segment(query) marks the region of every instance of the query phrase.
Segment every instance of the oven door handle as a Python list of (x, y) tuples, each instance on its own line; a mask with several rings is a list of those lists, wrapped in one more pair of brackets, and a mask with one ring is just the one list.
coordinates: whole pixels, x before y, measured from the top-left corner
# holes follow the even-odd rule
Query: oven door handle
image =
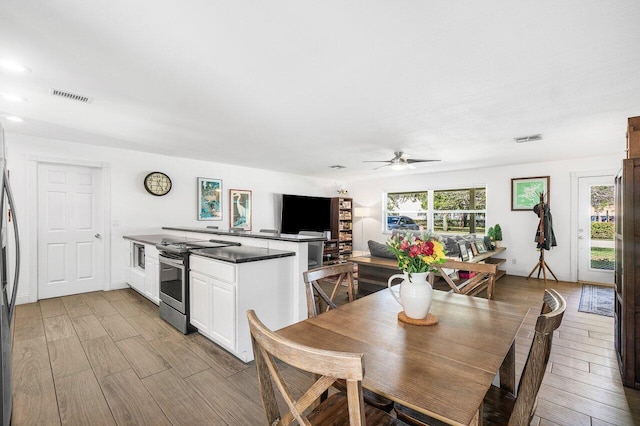
[(159, 257), (162, 262), (181, 269), (184, 269), (184, 263), (181, 261), (159, 254)]

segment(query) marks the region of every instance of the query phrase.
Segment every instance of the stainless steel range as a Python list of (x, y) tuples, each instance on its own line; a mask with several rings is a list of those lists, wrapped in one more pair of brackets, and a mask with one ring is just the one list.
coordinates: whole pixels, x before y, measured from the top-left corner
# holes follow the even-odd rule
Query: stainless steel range
[(189, 261), (190, 251), (194, 249), (239, 245), (241, 244), (216, 240), (208, 240), (204, 241), (192, 241), (177, 243), (164, 242), (155, 246), (159, 251), (159, 296), (160, 300), (159, 311), (160, 317), (185, 334), (195, 330), (190, 324), (189, 311)]

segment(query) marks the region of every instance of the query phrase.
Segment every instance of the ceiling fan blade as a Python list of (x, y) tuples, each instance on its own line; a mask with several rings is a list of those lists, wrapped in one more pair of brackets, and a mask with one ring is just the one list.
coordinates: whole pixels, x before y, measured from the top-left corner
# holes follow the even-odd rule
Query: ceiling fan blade
[(386, 167), (392, 165), (390, 164), (385, 164), (381, 166), (379, 166), (377, 167), (372, 170), (377, 170), (383, 167)]
[(390, 163), (390, 161), (388, 160), (364, 160), (361, 162), (379, 162)]
[(442, 160), (436, 159), (407, 159), (406, 162), (409, 163), (413, 163), (430, 162), (437, 162)]

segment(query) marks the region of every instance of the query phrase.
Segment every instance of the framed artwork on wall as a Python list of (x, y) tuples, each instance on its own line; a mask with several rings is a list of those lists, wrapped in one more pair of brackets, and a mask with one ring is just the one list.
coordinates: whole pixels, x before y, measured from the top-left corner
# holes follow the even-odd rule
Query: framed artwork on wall
[(222, 179), (198, 178), (198, 194), (197, 199), (198, 207), (198, 220), (222, 220)]
[(251, 231), (252, 207), (252, 194), (250, 190), (245, 190), (231, 189), (229, 198), (230, 202), (230, 228), (241, 228), (246, 231)]
[(545, 193), (545, 202), (549, 205), (550, 176), (543, 176), (539, 177), (517, 178), (511, 178), (512, 185), (511, 186), (511, 211), (531, 211), (534, 206), (540, 203), (540, 194)]

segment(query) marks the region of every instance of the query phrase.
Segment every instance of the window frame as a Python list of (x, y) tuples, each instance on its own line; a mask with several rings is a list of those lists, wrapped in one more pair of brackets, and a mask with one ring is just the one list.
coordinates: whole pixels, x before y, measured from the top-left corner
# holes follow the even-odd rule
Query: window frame
[[(450, 188), (434, 188), (422, 190), (392, 191), (387, 191), (382, 194), (382, 205), (383, 209), (382, 214), (383, 218), (382, 227), (383, 234), (391, 234), (393, 230), (388, 228), (388, 220), (390, 212), (394, 216), (408, 216), (414, 218), (408, 214), (420, 215), (425, 212), (427, 225), (424, 229), (434, 233), (435, 222), (434, 220), (437, 214), (470, 214), (469, 228), (469, 232), (482, 235), (486, 234), (487, 212), (487, 202), (486, 200), (487, 186), (483, 184), (462, 187)], [(448, 209), (436, 210), (434, 206), (434, 196), (436, 192), (457, 191), (468, 191), (481, 189), (485, 191), (485, 204), (484, 209)], [(420, 194), (422, 193), (427, 194), (427, 210), (407, 210), (389, 211), (387, 207), (390, 194)], [(476, 215), (483, 214), (485, 223), (485, 231), (481, 234), (476, 229)], [(471, 207), (475, 207), (475, 198), (472, 198)], [(447, 233), (447, 231), (440, 230), (439, 233)]]

